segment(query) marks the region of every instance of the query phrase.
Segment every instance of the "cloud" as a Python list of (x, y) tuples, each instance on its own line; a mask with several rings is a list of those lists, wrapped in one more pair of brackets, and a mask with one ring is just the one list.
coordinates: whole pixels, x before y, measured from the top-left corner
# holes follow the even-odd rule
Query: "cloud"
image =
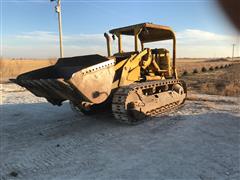
[(34, 32), (22, 33), (23, 34), (13, 36), (13, 38), (16, 38), (16, 40), (27, 40), (25, 41), (30, 40), (38, 41), (42, 42), (40, 41), (49, 42), (57, 42), (58, 40), (58, 35), (57, 37), (56, 33), (52, 32), (40, 31), (32, 31)]
[[(224, 35), (211, 32), (204, 31), (196, 29), (188, 29), (176, 33), (177, 37), (177, 57), (214, 57), (231, 56), (231, 45), (234, 41), (234, 37), (228, 35)], [(3, 57), (30, 57), (39, 58), (58, 57), (59, 52), (58, 41), (58, 33), (53, 32), (41, 31), (35, 31), (31, 32), (27, 32), (16, 35), (11, 35), (4, 37), (3, 46)], [(65, 56), (72, 56), (88, 54), (93, 54), (97, 53), (99, 54), (106, 55), (106, 41), (103, 34), (65, 34), (63, 37), (64, 52)], [(133, 37), (123, 37), (123, 47), (125, 51), (130, 51), (134, 49), (134, 42)], [(171, 41), (167, 41), (165, 42), (159, 42), (148, 44), (147, 43), (148, 47), (162, 47), (171, 48)], [(113, 41), (113, 51), (117, 52), (117, 41)]]
[(179, 40), (196, 41), (196, 40), (199, 41), (203, 42), (204, 41), (224, 41), (229, 40), (232, 38), (226, 35), (222, 35), (210, 32), (194, 29), (187, 29), (185, 30), (177, 33), (177, 37)]
[[(10, 38), (15, 38), (16, 41), (20, 40), (21, 41), (34, 41), (40, 43), (46, 43), (55, 44), (56, 42), (58, 43), (59, 38), (58, 34), (54, 32), (39, 31), (35, 31), (33, 32), (29, 32), (18, 35), (11, 36)], [(104, 42), (104, 38), (102, 34), (78, 34), (74, 35), (64, 35), (63, 37), (64, 43), (71, 44), (82, 43), (86, 43), (90, 41), (94, 41), (96, 43), (102, 43)]]
[(232, 48), (232, 43), (236, 42), (237, 41), (237, 37), (232, 36), (228, 35), (224, 35), (210, 32), (194, 29), (187, 29), (181, 32), (177, 32), (177, 47), (178, 57), (222, 57), (231, 56)]

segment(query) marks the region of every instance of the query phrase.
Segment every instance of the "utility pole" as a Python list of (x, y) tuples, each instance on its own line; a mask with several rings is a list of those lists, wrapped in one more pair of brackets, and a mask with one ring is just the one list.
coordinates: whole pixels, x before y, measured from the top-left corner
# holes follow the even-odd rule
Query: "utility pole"
[(239, 59), (240, 55), (240, 32), (239, 35), (237, 37), (236, 50), (237, 52), (235, 56), (237, 56)]
[[(62, 59), (63, 55), (63, 50), (62, 35), (62, 25), (61, 10), (61, 0), (57, 0), (57, 1), (57, 5), (55, 6), (55, 10), (57, 14), (58, 12), (58, 20), (59, 36), (60, 52), (60, 56)], [(56, 1), (56, 0), (50, 0), (51, 2)]]
[(234, 59), (234, 50), (235, 44), (232, 44), (232, 62)]

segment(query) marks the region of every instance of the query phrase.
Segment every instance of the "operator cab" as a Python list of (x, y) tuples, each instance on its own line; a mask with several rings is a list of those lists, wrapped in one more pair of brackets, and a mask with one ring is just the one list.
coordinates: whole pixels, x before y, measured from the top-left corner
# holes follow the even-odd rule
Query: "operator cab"
[[(137, 53), (137, 54), (141, 52), (146, 48), (144, 47), (145, 43), (160, 41), (169, 40), (173, 40), (173, 53), (172, 51), (173, 56), (172, 67), (171, 66), (169, 51), (168, 50), (163, 48), (158, 48), (152, 49), (147, 53), (151, 53), (152, 58), (158, 65), (162, 72), (166, 72), (166, 73), (169, 77), (173, 71), (173, 76), (177, 77), (176, 76), (175, 64), (176, 54), (176, 40), (175, 35), (171, 28), (166, 26), (158, 25), (150, 23), (140, 23), (142, 24), (138, 24), (110, 30), (109, 32), (114, 36), (116, 36), (118, 41), (118, 52), (114, 54), (113, 55), (117, 63), (125, 59), (129, 58), (133, 55)], [(134, 36), (134, 47), (135, 47), (134, 51), (128, 52), (123, 52), (122, 47), (122, 35)], [(106, 33), (105, 34), (107, 41), (108, 56), (112, 57), (111, 56), (110, 36)], [(139, 45), (139, 41), (141, 45), (141, 49), (140, 51)]]

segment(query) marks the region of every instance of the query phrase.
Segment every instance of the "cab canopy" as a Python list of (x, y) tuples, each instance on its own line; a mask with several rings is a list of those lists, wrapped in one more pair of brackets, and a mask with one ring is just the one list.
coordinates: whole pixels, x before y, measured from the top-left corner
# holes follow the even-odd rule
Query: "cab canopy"
[(112, 35), (113, 34), (117, 36), (122, 35), (128, 35), (137, 36), (137, 37), (141, 42), (142, 43), (146, 43), (151, 42), (164, 40), (175, 39), (175, 35), (173, 31), (170, 27), (159, 25), (154, 24), (150, 23), (140, 23), (142, 24), (138, 24), (124, 27), (120, 28), (113, 29), (109, 31)]

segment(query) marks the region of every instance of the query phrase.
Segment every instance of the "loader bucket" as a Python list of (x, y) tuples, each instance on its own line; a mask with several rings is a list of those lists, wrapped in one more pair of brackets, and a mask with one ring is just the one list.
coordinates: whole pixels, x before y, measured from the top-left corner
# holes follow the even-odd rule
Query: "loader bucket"
[(114, 67), (115, 61), (99, 55), (89, 55), (85, 56), (81, 56), (68, 58), (60, 58), (55, 65), (43, 68), (25, 73), (20, 75), (15, 79), (10, 80), (19, 85), (24, 87), (37, 96), (41, 97), (45, 97), (49, 102), (55, 105), (61, 105), (64, 100), (69, 100), (75, 103), (79, 103), (84, 101), (96, 104), (102, 103), (107, 99), (111, 92), (113, 79), (115, 72)]

